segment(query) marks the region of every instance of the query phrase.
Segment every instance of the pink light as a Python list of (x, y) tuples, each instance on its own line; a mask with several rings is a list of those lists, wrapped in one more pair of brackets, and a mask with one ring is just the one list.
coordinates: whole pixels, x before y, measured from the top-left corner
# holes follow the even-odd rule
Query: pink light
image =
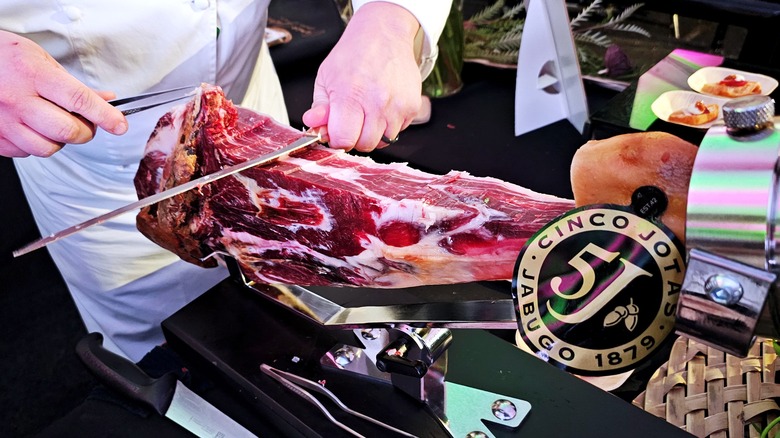
[(722, 56), (692, 51), (684, 49), (675, 49), (672, 53), (672, 55), (685, 59), (703, 67), (706, 66), (718, 66), (722, 64), (724, 59)]

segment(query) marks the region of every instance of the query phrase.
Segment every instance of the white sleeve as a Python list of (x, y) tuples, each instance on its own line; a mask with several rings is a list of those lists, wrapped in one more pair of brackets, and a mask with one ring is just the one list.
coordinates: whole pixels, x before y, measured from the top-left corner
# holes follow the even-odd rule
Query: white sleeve
[(420, 63), (420, 69), (423, 79), (426, 78), (433, 68), (438, 52), (437, 43), (445, 25), (445, 23), (450, 11), (452, 0), (352, 0), (353, 11), (356, 11), (365, 4), (370, 2), (381, 1), (398, 5), (406, 9), (415, 16), (417, 20), (420, 24), (423, 35), (421, 56)]

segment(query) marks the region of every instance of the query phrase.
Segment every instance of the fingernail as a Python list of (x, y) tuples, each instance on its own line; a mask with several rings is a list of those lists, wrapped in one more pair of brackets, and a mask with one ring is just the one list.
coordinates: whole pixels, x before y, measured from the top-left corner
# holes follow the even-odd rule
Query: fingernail
[(127, 132), (128, 128), (128, 123), (124, 120), (122, 120), (114, 126), (114, 128), (110, 131), (114, 134), (117, 135), (121, 135)]

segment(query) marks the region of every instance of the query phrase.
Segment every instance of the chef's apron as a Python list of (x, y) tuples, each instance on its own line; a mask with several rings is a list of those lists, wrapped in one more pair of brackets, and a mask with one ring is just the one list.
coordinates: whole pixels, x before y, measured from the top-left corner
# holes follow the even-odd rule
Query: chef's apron
[[(58, 60), (73, 75), (93, 89), (114, 91), (119, 97), (157, 90), (208, 83), (220, 85), (234, 102), (249, 105), (287, 124), (287, 117), (280, 86), (263, 40), (268, 0), (135, 0), (123, 6), (105, 0), (80, 0), (66, 1), (26, 0), (22, 2), (0, 1), (0, 28), (33, 39)], [(157, 246), (137, 231), (133, 212), (49, 245), (49, 250), (72, 295), (88, 331), (103, 332), (107, 348), (136, 361), (162, 341), (161, 321), (227, 276), (223, 268), (205, 269), (182, 261), (175, 255)], [(128, 116), (129, 132), (116, 137), (99, 130), (94, 140), (84, 145), (68, 145), (48, 159), (32, 157), (14, 160), (26, 197), (43, 236), (138, 200), (132, 181), (149, 135), (166, 107)]]
[[(194, 87), (203, 82), (219, 85), (233, 102), (268, 114), (283, 123), (289, 123), (280, 85), (263, 40), (269, 0), (135, 0), (124, 5), (104, 0), (0, 0), (0, 28), (34, 40), (56, 59), (72, 74), (92, 89), (113, 91), (120, 97), (190, 85)], [(160, 322), (228, 275), (222, 268), (205, 269), (185, 262), (148, 240), (136, 230), (134, 214), (127, 214), (47, 246), (70, 291), (88, 330), (103, 333), (106, 347), (135, 361), (163, 341)], [(68, 145), (48, 159), (32, 157), (13, 160), (41, 235), (47, 235), (137, 200), (133, 179), (149, 135), (166, 108), (158, 108), (129, 116), (129, 133), (116, 137), (99, 130), (94, 140), (84, 145)], [(419, 67), (424, 78), (430, 71), (437, 53), (436, 44), (449, 11), (450, 0), (353, 0), (355, 9), (373, 1), (388, 1), (405, 7), (421, 22)]]

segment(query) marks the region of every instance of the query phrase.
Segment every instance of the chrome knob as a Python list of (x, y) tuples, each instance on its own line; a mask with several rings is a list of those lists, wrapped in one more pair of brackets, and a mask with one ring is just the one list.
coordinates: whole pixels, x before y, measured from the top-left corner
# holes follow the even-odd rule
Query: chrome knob
[(767, 96), (761, 95), (752, 95), (733, 99), (723, 104), (722, 108), (724, 123), (729, 131), (748, 131), (755, 132), (771, 125), (775, 114), (775, 104), (773, 99)]

